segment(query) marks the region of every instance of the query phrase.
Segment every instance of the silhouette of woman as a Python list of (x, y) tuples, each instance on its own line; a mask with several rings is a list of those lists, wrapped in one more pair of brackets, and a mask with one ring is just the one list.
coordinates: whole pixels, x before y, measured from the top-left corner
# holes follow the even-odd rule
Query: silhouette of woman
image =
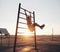
[(30, 14), (30, 16), (28, 15), (27, 14), (25, 10), (25, 12), (27, 23), (28, 28), (32, 33), (34, 30), (35, 26), (37, 26), (41, 28), (42, 30), (45, 25), (43, 24), (44, 25), (40, 25), (36, 23), (32, 23), (31, 18), (32, 18)]

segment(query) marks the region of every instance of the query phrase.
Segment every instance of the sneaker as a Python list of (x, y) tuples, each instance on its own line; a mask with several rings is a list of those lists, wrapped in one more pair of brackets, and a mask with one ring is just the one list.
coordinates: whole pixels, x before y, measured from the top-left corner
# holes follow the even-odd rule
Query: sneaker
[(44, 24), (39, 27), (42, 29), (46, 26)]

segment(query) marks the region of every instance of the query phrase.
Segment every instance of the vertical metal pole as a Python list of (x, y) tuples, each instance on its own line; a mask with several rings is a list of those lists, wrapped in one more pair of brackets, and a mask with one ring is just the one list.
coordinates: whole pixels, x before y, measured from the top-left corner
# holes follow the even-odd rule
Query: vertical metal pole
[(52, 42), (53, 40), (53, 27), (52, 29)]
[(1, 34), (1, 47), (2, 45), (2, 32)]
[(16, 52), (16, 48), (17, 36), (18, 25), (19, 19), (20, 8), (21, 4), (19, 2), (18, 14), (17, 19), (16, 30), (15, 35), (14, 46), (13, 52)]
[(10, 44), (10, 34), (9, 36), (9, 46)]
[[(37, 48), (36, 37), (36, 30), (34, 26), (34, 35), (35, 47), (35, 51)], [(35, 24), (35, 12), (33, 12), (33, 18)]]
[(7, 39), (8, 37), (8, 46), (10, 46), (10, 35), (8, 35)]

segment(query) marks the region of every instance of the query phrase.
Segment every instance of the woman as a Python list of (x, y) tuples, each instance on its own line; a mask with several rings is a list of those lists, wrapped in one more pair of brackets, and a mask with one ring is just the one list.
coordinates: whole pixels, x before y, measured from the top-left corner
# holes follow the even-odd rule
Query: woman
[(27, 25), (30, 31), (33, 32), (35, 27), (36, 26), (40, 27), (42, 30), (45, 25), (43, 24), (44, 25), (40, 25), (36, 23), (32, 23), (31, 18), (32, 18), (31, 15), (29, 17), (27, 14), (25, 10), (26, 19), (27, 21)]

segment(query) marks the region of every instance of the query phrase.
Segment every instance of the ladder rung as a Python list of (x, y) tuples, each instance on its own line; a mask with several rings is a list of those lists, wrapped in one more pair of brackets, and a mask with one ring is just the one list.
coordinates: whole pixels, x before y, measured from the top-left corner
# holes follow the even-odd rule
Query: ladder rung
[(19, 34), (23, 34), (23, 32), (16, 32)]
[(25, 24), (27, 23), (22, 22), (18, 22), (18, 23)]
[[(21, 14), (26, 15), (24, 13), (20, 12)], [(28, 14), (28, 16), (29, 16), (29, 15)], [(33, 17), (32, 16), (32, 18), (33, 18)]]
[(20, 8), (27, 11), (28, 12), (33, 14), (33, 12), (31, 12), (23, 8)]
[(25, 20), (26, 20), (26, 19), (22, 17), (18, 17)]
[[(25, 20), (26, 20), (26, 19), (22, 17), (18, 17)], [(32, 22), (34, 22), (33, 20)]]
[(26, 15), (24, 13), (20, 12), (21, 14)]
[(17, 27), (22, 29), (26, 29), (28, 28), (21, 27)]
[[(24, 32), (16, 32), (19, 34), (24, 34)], [(31, 34), (35, 34), (33, 33), (28, 33)]]

